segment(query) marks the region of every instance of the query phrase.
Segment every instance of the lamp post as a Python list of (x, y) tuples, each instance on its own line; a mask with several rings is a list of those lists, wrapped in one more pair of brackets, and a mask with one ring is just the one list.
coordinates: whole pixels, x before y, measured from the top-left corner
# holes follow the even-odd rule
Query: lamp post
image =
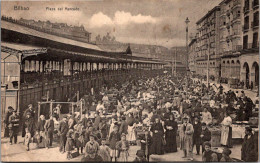
[(190, 21), (189, 22), (188, 16), (185, 21), (186, 25), (186, 76), (187, 80), (186, 78), (187, 82), (186, 80), (187, 84), (187, 89), (188, 87), (188, 25)]

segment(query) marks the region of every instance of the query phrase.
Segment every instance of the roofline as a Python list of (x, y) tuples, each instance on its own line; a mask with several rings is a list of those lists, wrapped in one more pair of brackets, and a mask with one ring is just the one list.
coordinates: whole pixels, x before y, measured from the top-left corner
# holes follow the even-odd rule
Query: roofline
[(220, 8), (219, 4), (218, 6), (215, 6), (214, 8), (209, 11), (208, 12), (208, 13), (201, 18), (201, 19), (196, 22), (197, 26), (199, 24), (206, 18), (210, 15), (217, 10), (221, 9)]
[(194, 40), (193, 38), (189, 44), (190, 47), (194, 42), (196, 42), (197, 39), (195, 37)]

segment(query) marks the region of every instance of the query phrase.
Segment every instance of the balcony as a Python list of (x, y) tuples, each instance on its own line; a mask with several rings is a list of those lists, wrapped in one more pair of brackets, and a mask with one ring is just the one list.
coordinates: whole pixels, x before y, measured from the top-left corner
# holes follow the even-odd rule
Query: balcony
[(254, 21), (252, 22), (251, 23), (251, 27), (254, 29), (258, 29), (259, 25), (259, 21)]
[(255, 10), (259, 8), (259, 0), (253, 0), (252, 5), (253, 10)]
[(239, 22), (241, 22), (241, 20), (240, 16), (237, 16), (236, 18), (235, 16), (231, 22), (233, 24)]
[(242, 27), (243, 32), (248, 32), (249, 28), (249, 24), (245, 25)]
[(244, 14), (250, 13), (249, 12), (249, 5), (243, 8)]
[(232, 9), (232, 10), (238, 7), (241, 7), (241, 1), (239, 0), (236, 1), (235, 0), (231, 9)]

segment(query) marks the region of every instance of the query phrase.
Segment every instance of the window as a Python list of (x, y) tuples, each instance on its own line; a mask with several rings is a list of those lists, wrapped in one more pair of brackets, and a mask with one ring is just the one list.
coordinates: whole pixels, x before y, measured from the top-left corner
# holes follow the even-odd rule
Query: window
[(246, 18), (245, 16), (244, 23), (244, 30), (248, 30), (249, 28), (249, 16), (247, 16)]
[(240, 11), (237, 11), (237, 17), (240, 17)]
[(254, 27), (259, 26), (259, 12), (258, 11), (254, 13), (253, 26)]
[(259, 0), (253, 0), (253, 8), (257, 7), (258, 5), (259, 7)]
[(244, 12), (249, 10), (249, 0), (245, 0), (245, 3)]
[(243, 37), (243, 49), (248, 49), (248, 36), (247, 35)]
[(257, 32), (253, 34), (253, 43), (252, 47), (255, 48), (259, 47), (258, 46), (258, 32)]

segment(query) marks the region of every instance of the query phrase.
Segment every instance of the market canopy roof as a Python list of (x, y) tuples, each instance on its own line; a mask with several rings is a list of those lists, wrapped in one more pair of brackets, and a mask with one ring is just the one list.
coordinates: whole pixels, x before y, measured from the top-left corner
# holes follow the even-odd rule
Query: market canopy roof
[(1, 23), (1, 28), (10, 30), (18, 32), (25, 34), (39, 37), (54, 41), (56, 41), (62, 43), (69, 44), (82, 47), (85, 48), (97, 50), (102, 51), (99, 47), (95, 45), (82, 42), (66, 38), (54, 35), (53, 35), (43, 32), (38, 31), (31, 28), (20, 25), (13, 23), (2, 20)]
[(47, 53), (47, 48), (32, 46), (28, 45), (20, 44), (13, 43), (1, 42), (1, 51), (4, 52), (9, 53), (18, 57), (20, 52), (22, 55), (22, 59), (23, 59), (29, 56), (41, 54)]
[(37, 60), (53, 60), (70, 59), (76, 61), (89, 61), (96, 62), (94, 61), (102, 62), (106, 62), (125, 61), (123, 60), (122, 60), (105, 56), (100, 56), (91, 54), (79, 53), (52, 48), (45, 48), (27, 45), (21, 44), (2, 42), (1, 43), (1, 51), (9, 53), (17, 56), (18, 58), (18, 54), (21, 53), (22, 55), (22, 60), (26, 58), (26, 59)]

